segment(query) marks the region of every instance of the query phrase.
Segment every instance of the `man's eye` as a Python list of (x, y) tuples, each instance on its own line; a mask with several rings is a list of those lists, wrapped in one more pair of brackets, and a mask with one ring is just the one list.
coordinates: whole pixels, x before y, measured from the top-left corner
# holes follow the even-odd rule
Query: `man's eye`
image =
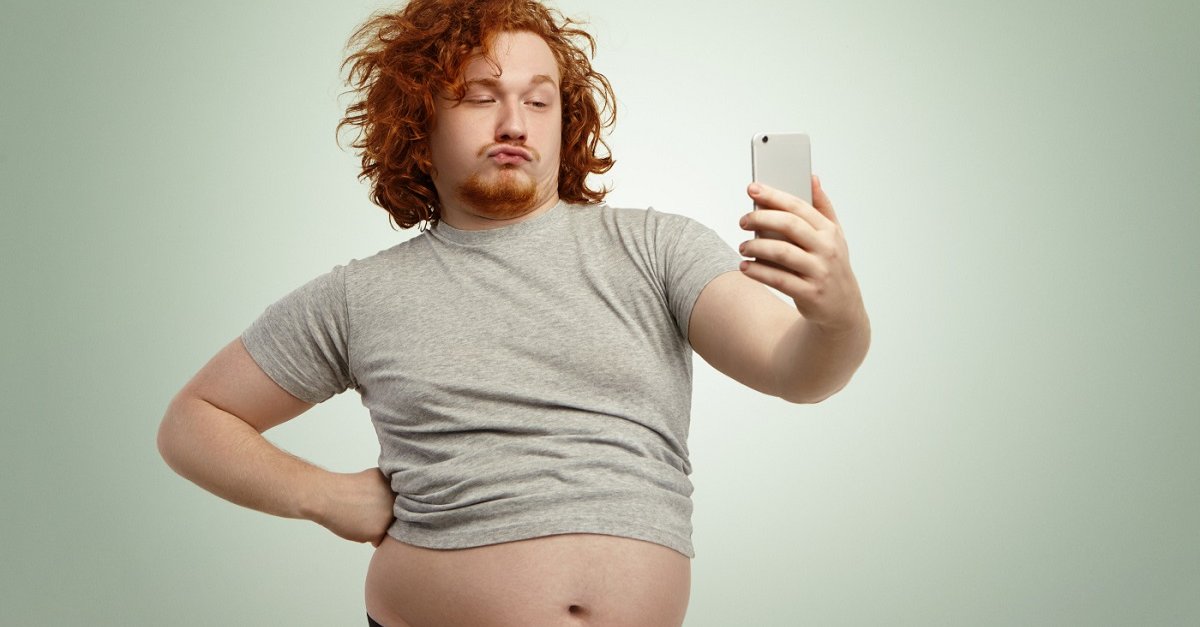
[(548, 106), (548, 104), (543, 102), (535, 101), (531, 101), (530, 105), (531, 104), (539, 108), (544, 108)]
[(485, 97), (478, 98), (468, 99), (468, 102), (477, 103), (488, 103), (493, 101), (493, 99)]

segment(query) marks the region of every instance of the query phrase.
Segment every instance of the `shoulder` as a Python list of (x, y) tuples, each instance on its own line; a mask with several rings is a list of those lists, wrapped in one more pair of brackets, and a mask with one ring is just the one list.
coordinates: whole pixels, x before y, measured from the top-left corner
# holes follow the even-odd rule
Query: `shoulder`
[(355, 257), (339, 265), (345, 266), (347, 275), (368, 274), (384, 271), (388, 271), (398, 263), (403, 263), (415, 257), (425, 256), (434, 239), (427, 232), (418, 234), (408, 239), (364, 257)]
[(321, 277), (329, 289), (335, 289), (345, 294), (361, 296), (381, 289), (388, 290), (391, 282), (410, 274), (413, 268), (419, 267), (421, 260), (431, 258), (428, 251), (430, 236), (426, 233), (422, 233), (372, 254), (351, 258), (337, 263)]

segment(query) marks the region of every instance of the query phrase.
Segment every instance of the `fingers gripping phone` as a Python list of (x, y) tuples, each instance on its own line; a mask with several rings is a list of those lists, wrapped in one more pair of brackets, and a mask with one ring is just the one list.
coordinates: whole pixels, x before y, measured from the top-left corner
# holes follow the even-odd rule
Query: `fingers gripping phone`
[[(753, 136), (751, 150), (753, 180), (801, 198), (812, 205), (812, 178), (810, 138), (806, 133), (760, 133)], [(781, 234), (769, 231), (756, 231), (756, 237), (764, 237), (776, 239), (786, 239)], [(755, 203), (755, 209), (761, 209)]]

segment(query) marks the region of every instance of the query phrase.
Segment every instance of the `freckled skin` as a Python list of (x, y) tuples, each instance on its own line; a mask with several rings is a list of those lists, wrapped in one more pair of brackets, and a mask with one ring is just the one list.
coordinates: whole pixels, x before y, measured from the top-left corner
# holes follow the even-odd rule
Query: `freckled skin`
[[(547, 43), (530, 32), (499, 33), (493, 47), (500, 74), (480, 56), (467, 64), (464, 79), (493, 79), (494, 85), (473, 84), (460, 104), (440, 97), (436, 114), (437, 123), (430, 136), (435, 185), (442, 203), (442, 220), (453, 227), (469, 230), (492, 228), (531, 218), (553, 207), (558, 201), (558, 176), (561, 154), (562, 128), (561, 98), (558, 87), (561, 81), (560, 71)], [(534, 159), (515, 163), (498, 163), (486, 155), (490, 149), (505, 145), (520, 147), (529, 152)], [(550, 78), (549, 82), (539, 80), (542, 75)]]

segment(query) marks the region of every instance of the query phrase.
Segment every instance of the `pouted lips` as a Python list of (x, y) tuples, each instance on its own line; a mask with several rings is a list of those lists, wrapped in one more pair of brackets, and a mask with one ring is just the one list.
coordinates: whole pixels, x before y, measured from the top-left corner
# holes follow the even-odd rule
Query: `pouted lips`
[(508, 146), (502, 146), (489, 151), (488, 157), (499, 158), (496, 160), (507, 162), (513, 162), (522, 159), (528, 161), (532, 161), (532, 156), (529, 151), (523, 148)]

